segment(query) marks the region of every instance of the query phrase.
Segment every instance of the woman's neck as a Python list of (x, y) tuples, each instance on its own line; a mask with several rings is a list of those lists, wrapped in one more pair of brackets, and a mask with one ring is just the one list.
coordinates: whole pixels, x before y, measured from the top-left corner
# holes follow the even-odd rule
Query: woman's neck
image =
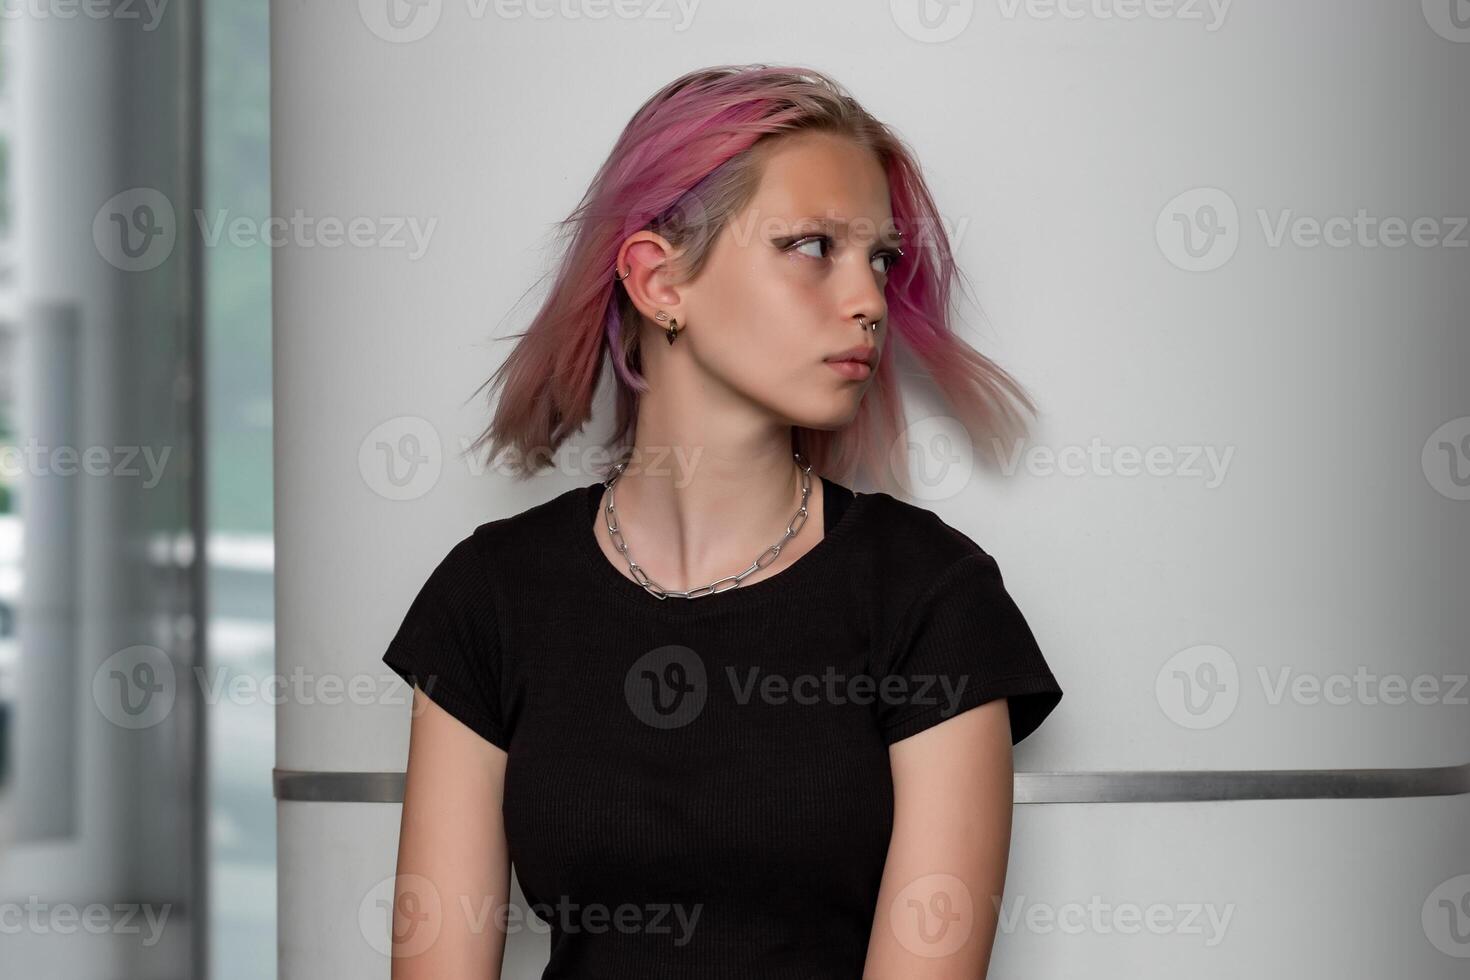
[[(695, 588), (744, 570), (767, 549), (781, 540), (789, 523), (799, 520), (798, 509), (802, 504), (803, 472), (788, 447), (741, 455), (688, 444), (656, 444), (647, 440), (636, 443), (624, 472), (617, 479), (613, 490), (618, 526), (633, 558), (664, 588), (677, 591)], [(805, 553), (822, 536), (821, 485), (816, 472), (807, 473), (807, 518), (770, 566), (751, 574), (748, 583), (779, 570)], [(599, 510), (600, 535), (606, 539), (605, 515)]]

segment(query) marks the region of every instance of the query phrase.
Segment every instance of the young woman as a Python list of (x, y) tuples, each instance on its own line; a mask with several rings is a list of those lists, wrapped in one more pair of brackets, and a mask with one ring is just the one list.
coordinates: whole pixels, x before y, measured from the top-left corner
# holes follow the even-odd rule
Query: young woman
[[(616, 465), (535, 507), (476, 527), (433, 569), (383, 659), (415, 688), (394, 912), (395, 980), (499, 977), (506, 932), (549, 931), (547, 978), (976, 979), (987, 971), (1006, 870), (1013, 803), (1011, 746), (1036, 729), (1063, 695), (989, 553), (929, 511), (881, 490), (855, 494), (846, 484), (860, 470), (881, 488), (906, 461), (895, 353), (915, 356), (971, 433), (1009, 435), (1030, 403), (1010, 376), (958, 339), (948, 324), (950, 285), (958, 273), (934, 205), (908, 148), (832, 80), (813, 70), (753, 65), (696, 70), (667, 85), (636, 112), (572, 217), (570, 244), (545, 303), (498, 373), (498, 407), (479, 441), (528, 476), (588, 421), (602, 362), (611, 359), (617, 388)], [(506, 906), (511, 865), (537, 920)]]

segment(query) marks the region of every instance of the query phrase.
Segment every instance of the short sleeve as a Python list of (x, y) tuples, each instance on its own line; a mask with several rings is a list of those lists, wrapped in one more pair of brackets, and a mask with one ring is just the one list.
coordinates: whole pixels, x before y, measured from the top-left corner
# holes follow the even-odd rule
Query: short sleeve
[(1021, 612), (1006, 590), (996, 560), (982, 552), (965, 556), (947, 568), (903, 615), (879, 684), (879, 724), (887, 745), (900, 740), (1001, 696), (1008, 699), (1012, 745), (1031, 734), (1061, 701), (1062, 691)]
[(409, 684), (418, 686), (429, 699), (496, 747), (507, 748), (500, 708), (499, 687), (500, 666), (492, 598), (482, 552), (473, 537), (460, 541), (433, 570), (410, 605), (382, 660)]

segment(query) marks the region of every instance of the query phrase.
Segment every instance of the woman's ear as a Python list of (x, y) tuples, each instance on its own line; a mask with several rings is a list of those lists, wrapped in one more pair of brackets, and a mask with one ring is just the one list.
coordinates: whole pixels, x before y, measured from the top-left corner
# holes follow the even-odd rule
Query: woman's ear
[(664, 239), (652, 231), (640, 231), (627, 239), (618, 251), (616, 273), (622, 286), (637, 309), (651, 321), (660, 310), (675, 318), (682, 318), (680, 291), (668, 273), (669, 263), (676, 250)]

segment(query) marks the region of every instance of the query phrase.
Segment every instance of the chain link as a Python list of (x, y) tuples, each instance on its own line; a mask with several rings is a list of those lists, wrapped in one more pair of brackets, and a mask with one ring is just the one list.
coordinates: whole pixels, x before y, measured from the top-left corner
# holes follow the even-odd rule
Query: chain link
[(661, 600), (669, 597), (691, 599), (719, 593), (739, 587), (746, 577), (774, 562), (787, 542), (799, 532), (806, 522), (811, 485), (811, 465), (798, 453), (792, 454), (801, 472), (801, 503), (780, 540), (762, 552), (750, 566), (740, 573), (722, 578), (702, 587), (686, 591), (666, 590), (653, 581), (642, 567), (631, 556), (617, 520), (613, 488), (628, 463), (626, 459), (616, 465), (604, 483), (608, 491), (606, 503), (604, 507), (608, 532), (613, 545), (627, 560), (634, 580), (648, 592)]

